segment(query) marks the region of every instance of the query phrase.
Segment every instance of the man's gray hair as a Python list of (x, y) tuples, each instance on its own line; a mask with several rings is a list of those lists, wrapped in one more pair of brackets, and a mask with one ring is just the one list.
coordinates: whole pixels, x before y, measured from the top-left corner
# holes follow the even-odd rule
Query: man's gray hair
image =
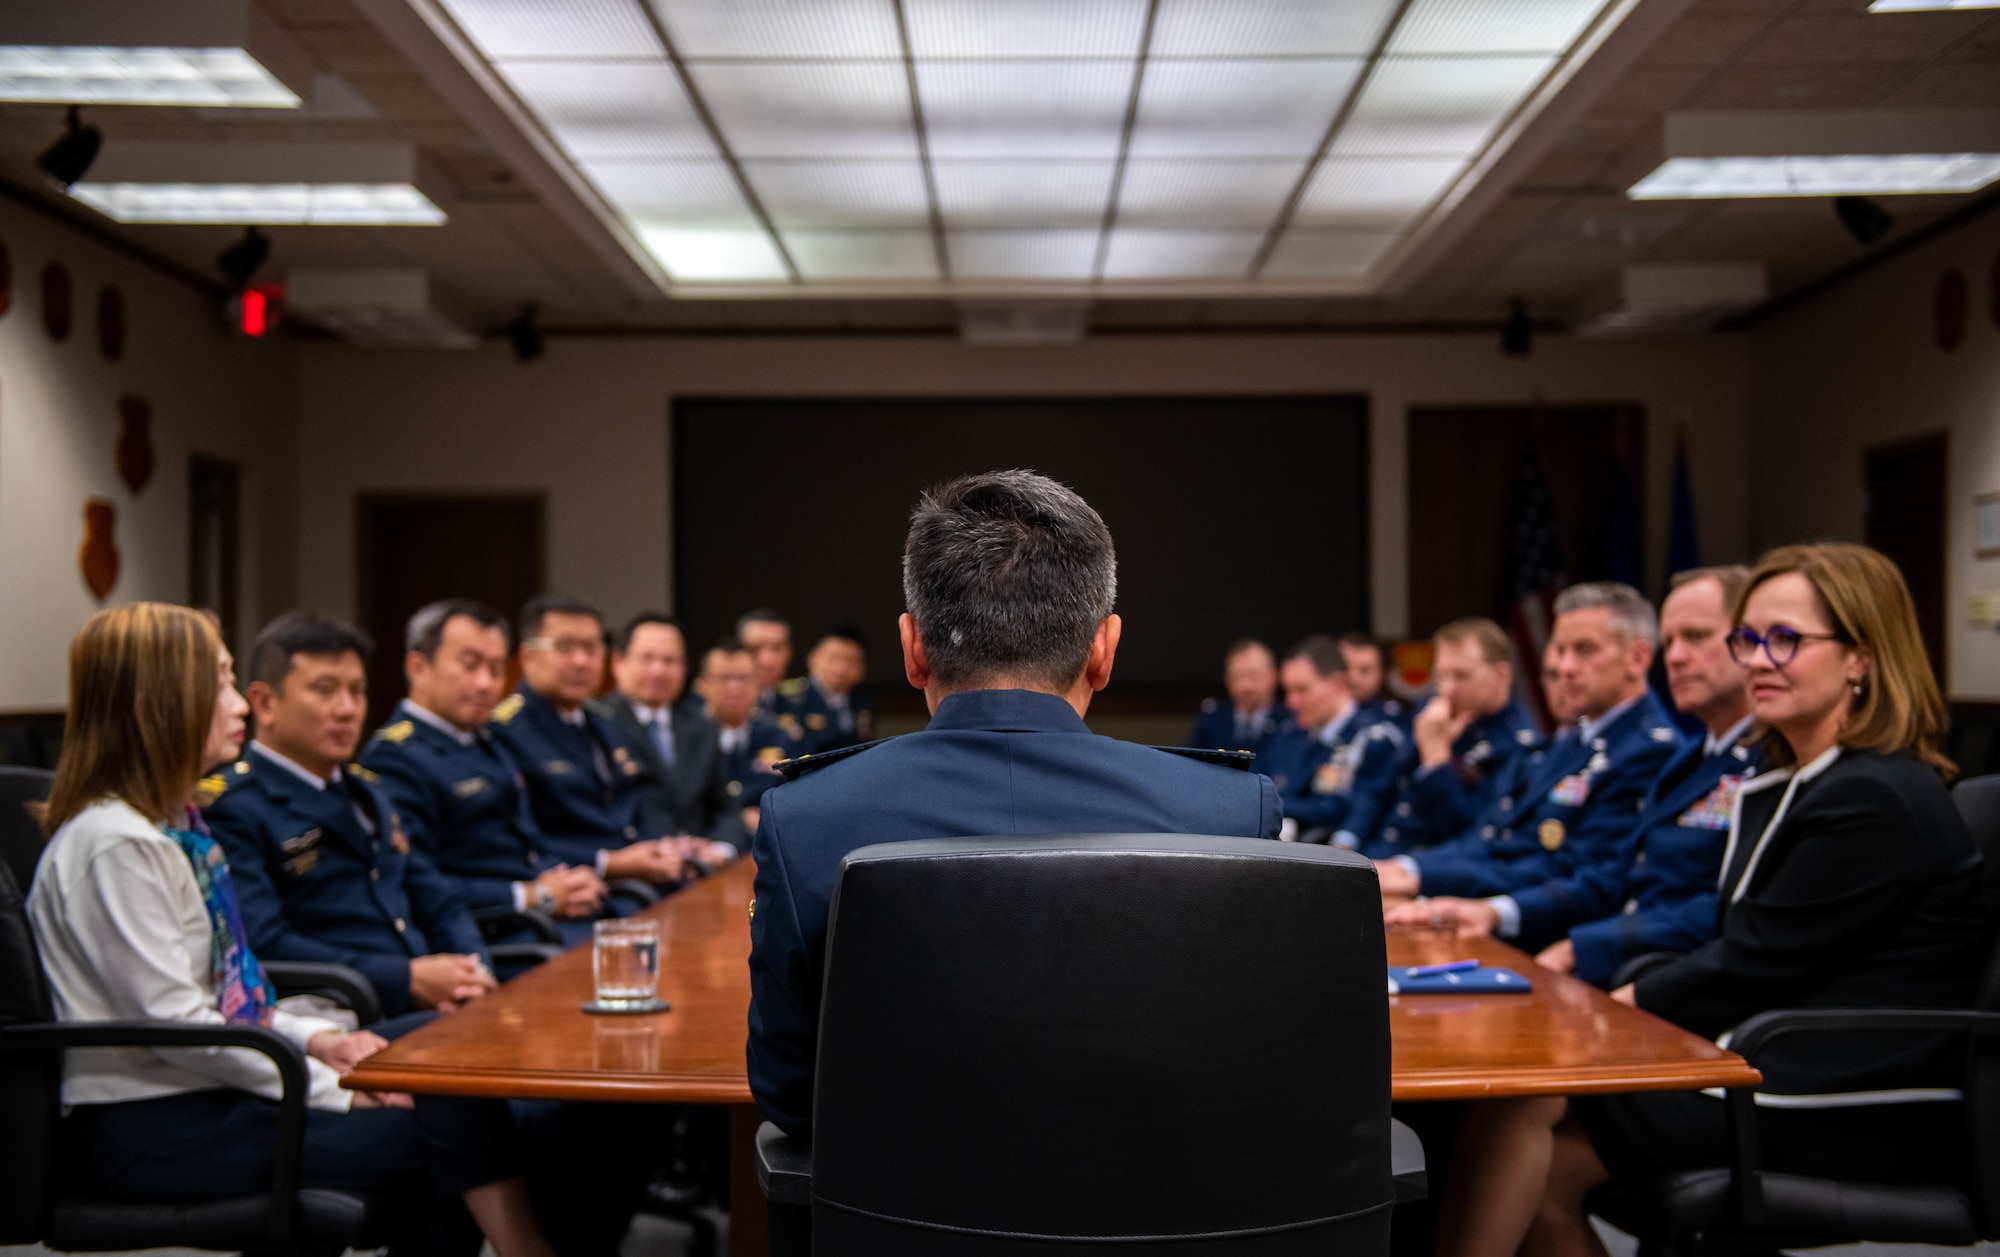
[(506, 621), (498, 612), (475, 601), (464, 599), (444, 599), (427, 604), (416, 612), (407, 623), (405, 636), (406, 650), (433, 659), (442, 643), (445, 627), (451, 619), (461, 616), (469, 618), (480, 628), (499, 627), (505, 637), (507, 626)]
[(1654, 606), (1637, 590), (1623, 582), (1602, 581), (1577, 584), (1562, 590), (1554, 601), (1557, 615), (1597, 608), (1605, 609), (1613, 626), (1629, 639), (1640, 639), (1657, 648), (1659, 638), (1658, 619)]
[(906, 606), (921, 636), (930, 668), (942, 688), (965, 690), (1003, 677), (1066, 691), (1083, 672), (1098, 627), (1113, 611), (1116, 593), (1116, 561), (1112, 537), (1099, 515), (1076, 492), (1044, 476), (1022, 469), (958, 478), (925, 491), (913, 511), (904, 554), (903, 581)]

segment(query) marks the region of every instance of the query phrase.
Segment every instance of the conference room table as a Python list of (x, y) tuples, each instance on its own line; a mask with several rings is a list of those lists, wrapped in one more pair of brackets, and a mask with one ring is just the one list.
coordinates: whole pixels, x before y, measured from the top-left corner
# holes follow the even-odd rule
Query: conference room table
[[(731, 1254), (764, 1252), (764, 1216), (750, 1152), (759, 1120), (747, 1083), (744, 1048), (747, 1035), (749, 923), (755, 867), (745, 858), (645, 910), (661, 924), (660, 995), (672, 1009), (649, 1015), (590, 1015), (580, 1009), (593, 995), (591, 948), (577, 948), (506, 983), (497, 991), (398, 1040), (353, 1069), (343, 1081), (350, 1089), (518, 1098), (719, 1105), (730, 1106)], [(1389, 964), (1409, 966), (1470, 958), (1530, 975), (1535, 989), (1526, 994), (1389, 996), (1392, 1040), (1392, 1096), (1397, 1101), (1458, 1100), (1517, 1095), (1574, 1094), (1725, 1087), (1757, 1082), (1760, 1077), (1740, 1057), (1571, 978), (1537, 969), (1529, 957), (1499, 940), (1396, 929), (1387, 934)]]

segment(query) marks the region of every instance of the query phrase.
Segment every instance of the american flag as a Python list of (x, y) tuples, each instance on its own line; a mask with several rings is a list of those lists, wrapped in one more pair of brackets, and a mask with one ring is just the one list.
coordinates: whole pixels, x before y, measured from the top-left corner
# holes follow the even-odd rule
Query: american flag
[(1551, 496), (1531, 444), (1524, 447), (1516, 478), (1508, 556), (1511, 604), (1507, 623), (1519, 660), (1515, 678), (1516, 695), (1546, 729), (1553, 725), (1540, 682), (1543, 656), (1554, 617), (1554, 600), (1565, 579)]

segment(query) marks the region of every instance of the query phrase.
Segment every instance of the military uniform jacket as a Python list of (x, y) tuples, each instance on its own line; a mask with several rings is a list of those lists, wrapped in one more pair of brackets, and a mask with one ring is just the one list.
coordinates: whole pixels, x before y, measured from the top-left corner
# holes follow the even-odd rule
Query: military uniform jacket
[(402, 717), (379, 729), (363, 750), (360, 763), (378, 775), (414, 843), (425, 851), (471, 908), (514, 907), (514, 883), (530, 881), (556, 864), (527, 810), (525, 790), (516, 767), (484, 727), (474, 733), (469, 745), (422, 721)]
[(1557, 737), (1532, 771), (1507, 773), (1495, 799), (1470, 830), (1447, 842), (1410, 856), (1421, 872), (1421, 892), (1427, 895), (1484, 896), (1509, 893), (1572, 874), (1580, 866), (1602, 858), (1628, 836), (1638, 821), (1639, 806), (1654, 779), (1680, 745), (1681, 736), (1649, 688), (1627, 708), (1585, 740), (1574, 726)]
[(789, 1131), (804, 1130), (811, 1122), (816, 1033), (830, 902), (841, 862), (855, 848), (876, 843), (968, 836), (1073, 833), (1173, 833), (1276, 838), (1281, 819), (1271, 783), (1234, 765), (1216, 763), (1095, 735), (1064, 699), (1023, 689), (956, 693), (942, 700), (925, 731), (825, 756), (828, 762), (767, 793), (753, 847), (757, 868), (752, 937), (748, 1064), (750, 1087), (768, 1117)]
[(1499, 711), (1470, 723), (1453, 745), (1451, 760), (1428, 770), (1412, 766), (1401, 781), (1393, 803), (1375, 839), (1364, 849), (1371, 858), (1384, 859), (1428, 847), (1466, 831), (1495, 797), (1495, 788), (1518, 760), (1546, 744), (1529, 715), (1516, 703), (1511, 701)]
[[(1971, 1008), (1990, 938), (1979, 890), (1981, 855), (1936, 771), (1910, 754), (1834, 749), (1809, 765), (1760, 774), (1741, 785), (1719, 880), (1720, 911), (1714, 938), (1687, 956), (1649, 972), (1634, 984), (1637, 1005), (1702, 1036), (1719, 1037), (1756, 1013), (1779, 1008)], [(1762, 1057), (1763, 1092), (1798, 1096), (1796, 1104), (1857, 1091), (1963, 1085), (1964, 1055), (1950, 1039), (1878, 1033), (1798, 1036), (1775, 1042)]]
[[(481, 937), (463, 901), (420, 849), (414, 848), (389, 797), (365, 767), (351, 766), (335, 786), (318, 790), (254, 750), (205, 784), (213, 797), (203, 814), (227, 857), (252, 951), (266, 959), (342, 964), (357, 970), (372, 983), (388, 1016), (410, 1011), (410, 959), (438, 952), (485, 955)], [(371, 836), (355, 814), (358, 805), (376, 829)]]
[(490, 724), (496, 738), (519, 768), (526, 787), (529, 809), (550, 853), (573, 866), (596, 867), (599, 852), (622, 847), (642, 837), (639, 827), (639, 797), (644, 785), (641, 766), (618, 726), (609, 718), (585, 706), (581, 726), (565, 722), (555, 707), (524, 684), (496, 707)]
[(1537, 935), (1558, 931), (1562, 919), (1585, 922), (1569, 929), (1579, 978), (1607, 987), (1620, 964), (1648, 952), (1689, 952), (1712, 937), (1717, 908), (1717, 883), (1737, 790), (1761, 766), (1757, 749), (1743, 742), (1704, 755), (1704, 739), (1693, 739), (1671, 760), (1642, 803), (1640, 820), (1620, 857), (1603, 866), (1591, 866), (1579, 872), (1575, 888), (1556, 882), (1515, 895), (1523, 913), (1523, 936), (1529, 935), (1531, 918)]
[(799, 743), (790, 738), (776, 725), (754, 717), (747, 726), (747, 738), (732, 749), (723, 752), (724, 790), (737, 810), (758, 804), (763, 794), (782, 781), (777, 764), (804, 753)]
[(1274, 736), (1254, 762), (1254, 770), (1270, 777), (1287, 816), (1303, 830), (1332, 829), (1337, 844), (1360, 847), (1371, 837), (1388, 806), (1404, 744), (1400, 729), (1378, 705), (1358, 704), (1329, 744), (1318, 732), (1294, 726)]
[(669, 720), (674, 747), (674, 762), (670, 767), (663, 758), (652, 730), (641, 723), (629, 699), (615, 692), (591, 705), (619, 726), (641, 768), (642, 784), (639, 793), (640, 830), (645, 836), (696, 835), (730, 843), (742, 851), (749, 843), (726, 778), (717, 725), (704, 714), (682, 705), (673, 706)]
[(1279, 732), (1292, 726), (1289, 710), (1281, 703), (1274, 702), (1255, 717), (1248, 730), (1239, 732), (1236, 709), (1228, 698), (1211, 698), (1203, 701), (1187, 743), (1190, 748), (1247, 751), (1254, 755), (1260, 754)]
[(859, 686), (848, 693), (847, 702), (850, 729), (842, 729), (839, 711), (808, 676), (786, 679), (776, 687), (776, 706), (774, 720), (798, 746), (797, 754), (813, 754), (874, 740), (875, 714), (872, 701)]

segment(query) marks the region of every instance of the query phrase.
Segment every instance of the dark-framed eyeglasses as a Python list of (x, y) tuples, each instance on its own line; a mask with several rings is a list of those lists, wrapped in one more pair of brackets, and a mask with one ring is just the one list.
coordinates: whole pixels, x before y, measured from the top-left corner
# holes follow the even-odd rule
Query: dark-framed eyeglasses
[(1726, 639), (1728, 650), (1733, 660), (1741, 667), (1751, 667), (1757, 652), (1761, 647), (1767, 660), (1775, 667), (1782, 669), (1792, 663), (1803, 642), (1821, 640), (1846, 642), (1848, 637), (1841, 633), (1807, 633), (1782, 624), (1773, 626), (1762, 636), (1747, 625), (1738, 627)]

